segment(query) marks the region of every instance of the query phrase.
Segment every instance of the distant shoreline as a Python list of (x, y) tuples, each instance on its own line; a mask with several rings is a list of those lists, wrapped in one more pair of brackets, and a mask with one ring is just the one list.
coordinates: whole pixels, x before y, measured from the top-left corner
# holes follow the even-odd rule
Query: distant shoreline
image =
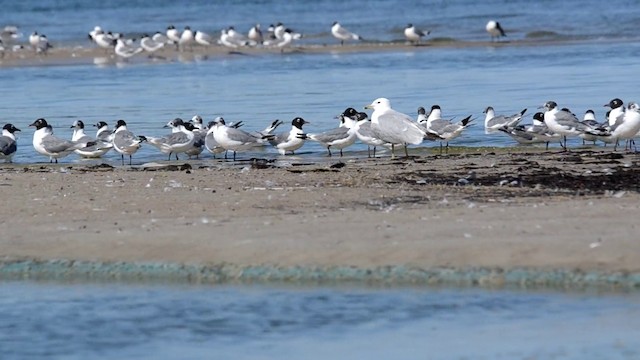
[(155, 53), (153, 58), (149, 58), (148, 54), (143, 52), (129, 59), (123, 60), (118, 58), (112, 50), (101, 49), (94, 46), (69, 45), (50, 49), (46, 55), (35, 53), (32, 49), (26, 48), (16, 52), (5, 51), (4, 56), (0, 58), (0, 67), (89, 65), (106, 66), (121, 64), (159, 63), (167, 63), (229, 57), (236, 55), (243, 55), (256, 56), (260, 55), (325, 54), (339, 54), (377, 52), (410, 51), (427, 51), (437, 49), (449, 49), (526, 46), (557, 46), (582, 42), (575, 40), (544, 39), (492, 42), (488, 41), (464, 41), (447, 38), (436, 38), (423, 41), (420, 45), (414, 45), (404, 41), (382, 42), (361, 42), (342, 45), (336, 44), (302, 45), (296, 45), (282, 49), (271, 47), (241, 47), (234, 49), (216, 45), (206, 47), (194, 46), (193, 51), (183, 51), (179, 52), (168, 46)]

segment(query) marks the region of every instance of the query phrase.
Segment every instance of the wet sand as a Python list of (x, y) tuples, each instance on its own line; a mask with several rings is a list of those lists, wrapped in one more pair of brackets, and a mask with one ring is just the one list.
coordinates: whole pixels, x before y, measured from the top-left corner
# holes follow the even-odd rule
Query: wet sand
[[(555, 151), (462, 148), (449, 155), (434, 155), (425, 149), (416, 149), (409, 159), (369, 158), (361, 154), (315, 160), (293, 157), (227, 162), (213, 159), (190, 162), (164, 162), (131, 167), (74, 164), (0, 165), (0, 185), (4, 205), (0, 208), (0, 239), (1, 273), (11, 272), (7, 266), (16, 261), (70, 260), (97, 263), (154, 263), (204, 266), (231, 265), (240, 269), (251, 267), (315, 269), (347, 268), (378, 269), (389, 267), (426, 271), (433, 269), (488, 269), (499, 272), (523, 268), (547, 274), (565, 270), (576, 274), (597, 273), (600, 280), (615, 273), (630, 281), (631, 286), (640, 286), (640, 243), (636, 226), (640, 204), (640, 155), (601, 149), (584, 149), (567, 153)], [(506, 281), (502, 276), (493, 285)]]

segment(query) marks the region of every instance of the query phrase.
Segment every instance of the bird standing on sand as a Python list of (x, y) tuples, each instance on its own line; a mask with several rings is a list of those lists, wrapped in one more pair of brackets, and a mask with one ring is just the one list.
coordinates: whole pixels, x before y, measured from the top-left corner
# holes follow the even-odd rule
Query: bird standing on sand
[(375, 137), (387, 143), (391, 144), (392, 156), (395, 156), (394, 149), (396, 145), (404, 146), (406, 158), (408, 156), (407, 145), (411, 144), (416, 145), (421, 144), (424, 139), (431, 138), (427, 133), (416, 124), (410, 116), (392, 109), (389, 100), (385, 98), (378, 98), (364, 108), (374, 110), (371, 116), (371, 128)]
[(334, 22), (331, 28), (331, 32), (334, 37), (340, 40), (342, 46), (343, 44), (344, 46), (344, 41), (347, 40), (362, 40), (362, 38), (358, 35), (349, 31), (345, 28), (340, 25), (338, 21)]
[(506, 36), (506, 34), (498, 21), (490, 20), (486, 25), (486, 31), (490, 34), (492, 42), (493, 41), (500, 41), (500, 38)]
[(17, 152), (17, 145), (16, 143), (15, 132), (22, 131), (13, 125), (9, 123), (9, 124), (4, 125), (0, 139), (0, 159), (4, 159), (6, 163), (7, 162), (11, 164), (13, 155)]
[(113, 141), (113, 145), (115, 150), (121, 154), (122, 164), (124, 166), (124, 155), (129, 155), (130, 160), (129, 165), (133, 164), (132, 163), (132, 155), (141, 147), (141, 143), (147, 139), (143, 136), (136, 136), (130, 131), (127, 128), (126, 122), (123, 120), (118, 120), (115, 127)]
[(53, 135), (53, 129), (44, 118), (39, 118), (28, 126), (37, 128), (33, 136), (33, 146), (37, 153), (50, 157), (50, 162), (58, 163), (58, 159), (67, 156), (75, 150), (95, 145), (95, 142), (85, 141), (82, 140), (77, 142), (59, 138)]
[(404, 30), (404, 34), (407, 40), (412, 43), (416, 45), (420, 44), (421, 38), (429, 34), (430, 32), (431, 31), (427, 31), (426, 33), (421, 30), (418, 29), (412, 24), (410, 22)]

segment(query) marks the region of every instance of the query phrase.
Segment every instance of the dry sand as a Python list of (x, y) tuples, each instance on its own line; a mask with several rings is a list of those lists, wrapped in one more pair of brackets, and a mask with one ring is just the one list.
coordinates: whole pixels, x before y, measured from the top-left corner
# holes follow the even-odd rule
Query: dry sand
[(156, 262), (182, 264), (233, 264), (237, 266), (306, 267), (325, 267), (339, 266), (365, 268), (397, 266), (425, 269), (442, 267), (503, 269), (528, 268), (544, 271), (567, 269), (574, 271), (631, 274), (640, 274), (640, 244), (637, 227), (640, 203), (640, 155), (633, 153), (613, 153), (609, 150), (583, 150), (576, 152), (530, 152), (494, 153), (489, 150), (468, 148), (460, 153), (440, 156), (418, 151), (409, 159), (330, 158), (315, 162), (293, 158), (231, 162), (204, 160), (192, 163), (170, 162), (133, 168), (124, 167), (73, 165), (4, 165), (0, 167), (0, 190), (4, 205), (0, 208), (0, 254), (7, 263), (16, 259), (40, 260), (63, 259), (103, 262)]

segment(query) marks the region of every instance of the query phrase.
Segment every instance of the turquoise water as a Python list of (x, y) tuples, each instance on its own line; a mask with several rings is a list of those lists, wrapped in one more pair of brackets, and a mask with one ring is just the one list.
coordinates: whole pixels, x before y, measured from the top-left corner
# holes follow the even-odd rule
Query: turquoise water
[(3, 359), (350, 359), (358, 358), (379, 359), (634, 359), (640, 358), (640, 298), (637, 293), (622, 294), (575, 293), (466, 289), (250, 286), (210, 286), (36, 283), (32, 282), (0, 282), (0, 346)]

